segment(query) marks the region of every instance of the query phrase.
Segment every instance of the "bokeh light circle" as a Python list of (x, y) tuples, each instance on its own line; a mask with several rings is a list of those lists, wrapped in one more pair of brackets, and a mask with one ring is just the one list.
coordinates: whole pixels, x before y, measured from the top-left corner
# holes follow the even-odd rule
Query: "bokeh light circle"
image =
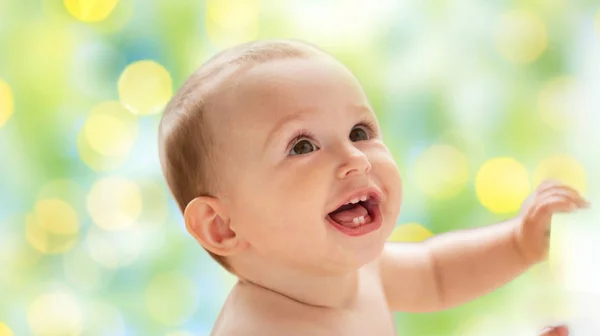
[(93, 149), (87, 141), (84, 132), (79, 132), (77, 139), (77, 145), (79, 154), (81, 159), (85, 164), (87, 166), (96, 172), (105, 172), (117, 169), (127, 160), (127, 156), (106, 156), (102, 155)]
[(491, 159), (483, 164), (479, 170), (476, 177), (476, 192), (479, 200), (483, 206), (493, 213), (502, 214), (514, 212), (519, 210), (524, 200), (528, 197), (531, 190), (531, 184), (529, 178), (529, 174), (526, 168), (514, 158), (504, 157), (500, 157)]
[(537, 16), (533, 13), (526, 11), (510, 11), (501, 16), (497, 27), (496, 42), (497, 47), (502, 55), (508, 60), (517, 63), (530, 63), (538, 59), (547, 47), (547, 32), (544, 22)]
[(0, 336), (13, 336), (13, 333), (11, 329), (5, 324), (1, 322), (0, 323)]
[(51, 254), (63, 253), (71, 249), (75, 243), (79, 232), (79, 223), (77, 214), (70, 204), (60, 199), (45, 199), (37, 202), (33, 212), (26, 217), (26, 237), (29, 243), (40, 252)]
[(227, 29), (233, 29), (244, 28), (254, 22), (258, 18), (260, 7), (260, 0), (207, 0), (207, 18), (216, 24)]
[(396, 227), (388, 239), (388, 241), (393, 242), (421, 242), (433, 236), (432, 232), (422, 225), (418, 223), (406, 223), (400, 225)]
[(423, 152), (416, 160), (414, 166), (414, 171), (417, 187), (428, 196), (432, 198), (446, 199), (455, 196), (463, 189), (469, 178), (469, 169), (467, 156), (455, 147), (447, 145), (434, 145)]
[(141, 60), (133, 63), (126, 67), (118, 81), (118, 91), (121, 103), (125, 106), (133, 113), (139, 115), (147, 115), (160, 113), (172, 96), (172, 80), (168, 71), (161, 65), (153, 61), (147, 60)]
[(250, 41), (258, 37), (260, 0), (207, 0), (206, 23), (206, 32), (210, 41), (215, 45), (221, 48), (225, 48), (237, 44)]
[(585, 193), (587, 189), (587, 176), (586, 171), (582, 164), (572, 157), (567, 155), (554, 155), (543, 160), (535, 169), (533, 174), (534, 184), (536, 186), (548, 179), (556, 180), (569, 186), (574, 188), (581, 193)]
[(96, 225), (105, 230), (120, 230), (129, 228), (135, 225), (142, 211), (142, 203), (140, 190), (136, 183), (121, 177), (107, 177), (96, 182), (91, 189), (87, 198), (87, 208), (90, 215)]
[(123, 105), (116, 101), (110, 101), (98, 105), (94, 108), (88, 117), (82, 131), (91, 148), (103, 155), (110, 156), (127, 155), (130, 151), (134, 142), (138, 135), (138, 120), (128, 112)]
[(14, 109), (14, 101), (13, 92), (10, 86), (4, 81), (0, 80), (0, 127), (4, 126), (8, 120), (12, 116)]
[(64, 5), (69, 13), (78, 20), (85, 22), (98, 22), (107, 18), (118, 4), (119, 0), (64, 0)]
[(109, 115), (93, 115), (89, 118), (84, 131), (90, 146), (101, 154), (106, 155), (122, 155), (130, 151), (133, 141), (131, 133), (121, 121), (113, 116)]
[(183, 274), (175, 273), (166, 273), (155, 276), (150, 282), (146, 290), (146, 304), (148, 311), (152, 317), (162, 324), (171, 326), (183, 324), (190, 318), (197, 308), (198, 302), (198, 294), (193, 281)]
[(41, 295), (32, 302), (27, 311), (27, 319), (32, 333), (37, 336), (56, 335), (80, 335), (82, 330), (83, 323), (82, 312), (80, 307), (75, 297), (68, 292), (56, 291)]
[(77, 143), (80, 156), (84, 163), (91, 168), (97, 171), (107, 171), (118, 167), (128, 157), (139, 134), (139, 121), (137, 117), (133, 115), (118, 101), (108, 101), (99, 104), (92, 109), (85, 122), (78, 136)]

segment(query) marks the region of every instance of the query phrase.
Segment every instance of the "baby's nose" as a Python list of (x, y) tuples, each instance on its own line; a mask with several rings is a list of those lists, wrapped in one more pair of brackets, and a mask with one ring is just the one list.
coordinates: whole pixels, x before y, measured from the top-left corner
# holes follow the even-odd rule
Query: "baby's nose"
[(339, 166), (337, 174), (340, 179), (346, 178), (355, 175), (368, 173), (371, 169), (371, 164), (367, 156), (361, 151), (353, 146), (352, 148), (347, 150), (344, 155), (341, 156), (342, 160)]

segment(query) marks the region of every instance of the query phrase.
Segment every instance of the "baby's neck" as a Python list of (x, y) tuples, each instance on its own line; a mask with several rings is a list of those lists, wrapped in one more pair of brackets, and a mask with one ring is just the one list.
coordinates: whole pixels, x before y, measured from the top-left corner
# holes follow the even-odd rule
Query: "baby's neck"
[(269, 291), (284, 298), (306, 305), (323, 308), (340, 309), (350, 308), (355, 304), (358, 294), (359, 276), (359, 272), (355, 271), (344, 275), (334, 276), (319, 276), (304, 274), (297, 271), (288, 269), (284, 270), (279, 269), (266, 272), (243, 272), (244, 276), (239, 276), (241, 283), (246, 285), (259, 287), (260, 289)]

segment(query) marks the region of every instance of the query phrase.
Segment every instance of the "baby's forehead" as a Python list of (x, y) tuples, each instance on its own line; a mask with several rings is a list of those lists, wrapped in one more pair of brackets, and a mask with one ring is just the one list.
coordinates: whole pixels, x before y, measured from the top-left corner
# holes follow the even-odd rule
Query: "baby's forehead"
[[(308, 59), (288, 59), (271, 61), (253, 66), (239, 73), (229, 82), (224, 82), (217, 95), (212, 98), (214, 103), (208, 117), (211, 125), (223, 142), (230, 142), (234, 139), (267, 138), (272, 129), (288, 120), (307, 121), (324, 118), (330, 113), (353, 112), (352, 106), (370, 106), (361, 86), (351, 72), (340, 63), (326, 58), (310, 58)], [(336, 119), (344, 118), (344, 113)]]
[[(349, 70), (339, 63), (326, 59), (294, 59), (273, 61), (255, 66), (241, 74), (229, 92), (227, 99), (233, 109), (234, 117), (247, 118), (260, 121), (268, 121), (277, 116), (283, 117), (289, 113), (304, 113), (308, 114), (319, 107), (326, 108), (335, 108), (340, 105), (355, 104), (359, 105), (365, 103), (367, 99), (361, 86)], [(268, 120), (261, 120), (267, 116)]]

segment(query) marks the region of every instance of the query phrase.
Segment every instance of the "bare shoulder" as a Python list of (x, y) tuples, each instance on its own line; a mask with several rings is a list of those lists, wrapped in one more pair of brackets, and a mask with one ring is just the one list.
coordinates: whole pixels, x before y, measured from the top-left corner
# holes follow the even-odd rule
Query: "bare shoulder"
[(279, 299), (275, 296), (252, 287), (239, 284), (234, 287), (222, 309), (212, 331), (211, 336), (227, 336), (262, 335), (267, 336), (304, 334), (308, 331), (316, 327), (310, 323), (311, 317), (303, 312), (298, 310), (293, 305)]

